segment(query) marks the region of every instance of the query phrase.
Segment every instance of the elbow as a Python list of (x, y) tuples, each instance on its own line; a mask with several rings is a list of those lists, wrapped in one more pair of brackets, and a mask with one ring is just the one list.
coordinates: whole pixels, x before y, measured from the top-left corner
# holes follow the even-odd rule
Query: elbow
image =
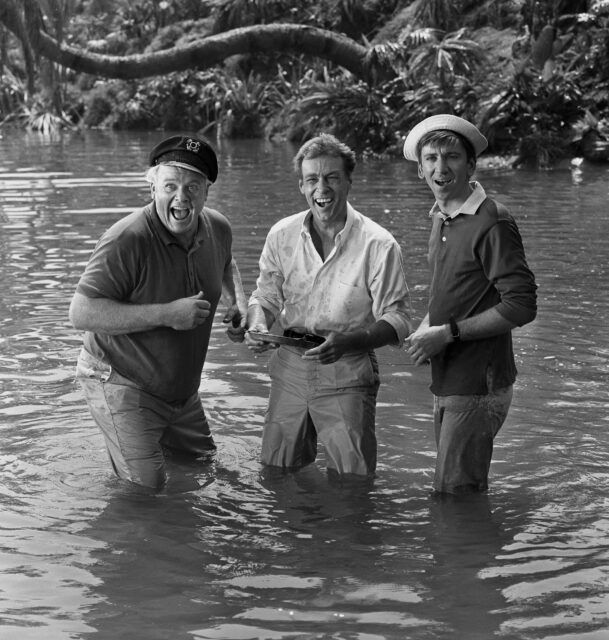
[(71, 307), (70, 308), (68, 315), (69, 320), (73, 328), (77, 330), (85, 330), (86, 328), (84, 325), (83, 321), (78, 312)]
[(527, 304), (522, 305), (522, 322), (521, 326), (527, 324), (531, 322), (536, 319), (537, 313), (537, 299), (535, 295), (532, 295), (529, 300)]
[(68, 312), (68, 317), (69, 321), (73, 328), (80, 329), (78, 316), (75, 308), (74, 301), (71, 302)]
[(503, 298), (497, 309), (505, 318), (516, 326), (521, 327), (531, 322), (536, 318), (537, 312), (537, 301), (535, 295), (527, 292), (526, 294), (521, 294)]
[(86, 314), (81, 301), (79, 294), (76, 294), (71, 302), (68, 313), (68, 318), (74, 329), (81, 330), (87, 330)]
[(519, 309), (517, 313), (513, 316), (513, 320), (518, 327), (521, 327), (532, 322), (536, 318), (537, 312), (536, 306), (527, 307)]
[(537, 310), (538, 309), (534, 308), (529, 310), (527, 314), (523, 317), (523, 322), (519, 325), (522, 326), (531, 322), (536, 318), (537, 314)]

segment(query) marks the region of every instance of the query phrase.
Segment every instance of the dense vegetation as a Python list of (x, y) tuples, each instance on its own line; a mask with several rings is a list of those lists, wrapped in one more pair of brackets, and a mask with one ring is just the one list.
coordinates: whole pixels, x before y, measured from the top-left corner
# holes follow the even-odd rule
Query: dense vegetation
[[(363, 153), (396, 153), (405, 134), (419, 119), (438, 112), (453, 112), (477, 123), (490, 140), (490, 152), (510, 158), (511, 163), (549, 166), (564, 157), (582, 156), (592, 160), (609, 160), (609, 0), (300, 0), (117, 0), (2, 0), (0, 11), (0, 124), (25, 126), (47, 132), (59, 127), (163, 128), (205, 132), (234, 137), (283, 137), (299, 142), (322, 130), (331, 131)], [(218, 42), (220, 62), (209, 68), (195, 68), (123, 80), (113, 73), (82, 73), (78, 64), (60, 65), (40, 53), (39, 40), (48, 34), (56, 44), (111, 62), (116, 55), (129, 60), (178, 51), (217, 36), (261, 32), (263, 25), (302, 25), (302, 36), (310, 45), (299, 50), (298, 45), (231, 55), (222, 37)], [(315, 26), (364, 55), (361, 74), (336, 63), (336, 55), (316, 45), (309, 30)]]

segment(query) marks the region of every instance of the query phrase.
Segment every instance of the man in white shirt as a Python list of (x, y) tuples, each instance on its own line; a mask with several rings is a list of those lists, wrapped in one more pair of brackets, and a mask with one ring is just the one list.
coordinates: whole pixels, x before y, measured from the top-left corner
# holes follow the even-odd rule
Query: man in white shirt
[[(373, 476), (376, 466), (375, 410), (379, 379), (374, 349), (390, 344), (399, 347), (410, 330), (409, 296), (404, 274), (400, 247), (389, 232), (354, 209), (347, 201), (356, 160), (352, 150), (329, 134), (323, 134), (303, 144), (294, 159), (300, 190), (307, 200), (309, 209), (282, 219), (271, 228), (260, 258), (260, 273), (248, 307), (248, 330), (267, 333), (275, 322), (284, 335), (298, 338), (312, 334), (321, 338), (320, 346), (305, 348), (282, 344), (272, 357), (269, 365), (272, 384), (263, 433), (261, 459), (264, 464), (287, 469), (296, 469), (315, 461), (318, 438), (324, 444), (328, 469), (343, 474)], [(245, 340), (253, 350), (263, 350), (270, 345), (256, 340), (248, 333)]]

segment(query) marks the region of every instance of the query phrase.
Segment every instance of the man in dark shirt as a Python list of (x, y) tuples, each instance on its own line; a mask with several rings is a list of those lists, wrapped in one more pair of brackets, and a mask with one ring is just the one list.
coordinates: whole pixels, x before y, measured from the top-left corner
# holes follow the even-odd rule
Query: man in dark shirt
[(475, 170), (477, 157), (487, 146), (487, 140), (474, 125), (457, 116), (441, 114), (426, 119), (414, 127), (405, 140), (404, 153), (406, 159), (418, 162), (418, 176), (426, 180), (436, 200), (430, 214), (433, 220), (429, 244), (431, 279), (428, 313), (416, 331), (407, 338), (408, 351), (416, 365), (431, 361), (435, 435), (438, 452), (433, 487), (435, 492), (454, 494), (486, 490), (494, 438), (507, 417), (516, 375), (511, 330), (532, 321), (536, 315), (536, 283), (527, 263), (521, 238), (516, 223), (503, 205), (488, 197), (479, 183), (470, 181)]
[[(200, 456), (216, 449), (198, 393), (215, 310), (222, 294), (229, 307), (225, 321), (244, 325), (246, 305), (238, 272), (231, 253), (232, 233), (228, 222), (222, 214), (205, 206), (210, 185), (216, 180), (218, 170), (215, 150), (203, 139), (174, 135), (158, 144), (149, 155), (150, 168), (146, 177), (151, 186), (152, 202), (114, 224), (99, 240), (80, 280), (70, 307), (70, 319), (76, 329), (86, 330), (77, 368), (77, 378), (85, 394), (92, 416), (102, 431), (114, 471), (119, 477), (147, 487), (160, 488), (166, 480), (164, 449)], [(231, 336), (241, 341), (243, 332), (235, 329)]]

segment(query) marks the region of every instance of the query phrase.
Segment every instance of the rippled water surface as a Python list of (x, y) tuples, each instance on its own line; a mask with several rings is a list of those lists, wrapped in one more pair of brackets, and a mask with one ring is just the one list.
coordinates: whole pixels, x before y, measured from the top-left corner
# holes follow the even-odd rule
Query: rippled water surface
[[(103, 443), (72, 377), (81, 337), (68, 323), (67, 310), (75, 285), (97, 238), (106, 227), (149, 199), (142, 176), (147, 152), (161, 134), (85, 134), (49, 139), (5, 132), (0, 145), (0, 634), (3, 640), (103, 638), (162, 640), (222, 639), (447, 640), (527, 639), (598, 640), (609, 638), (609, 363), (607, 261), (609, 166), (541, 173), (481, 171), (478, 175), (488, 192), (505, 202), (516, 216), (540, 287), (538, 320), (515, 332), (519, 376), (512, 411), (497, 439), (488, 496), (455, 503), (432, 500), (429, 493), (434, 457), (427, 369), (410, 367), (403, 351), (381, 349), (382, 384), (378, 408), (379, 476), (371, 488), (331, 483), (325, 475), (323, 451), (317, 464), (291, 476), (263, 477), (257, 458), (268, 385), (265, 359), (227, 341), (219, 324), (214, 332), (200, 391), (220, 450), (211, 464), (186, 466), (171, 463), (168, 487), (154, 498), (130, 490), (111, 476)], [(253, 287), (258, 256), (268, 227), (280, 217), (305, 207), (290, 168), (293, 147), (240, 140), (220, 144), (220, 178), (211, 191), (210, 204), (226, 214), (234, 226), (234, 247), (248, 293)], [(352, 204), (391, 230), (402, 245), (416, 318), (424, 315), (428, 281), (425, 261), (430, 195), (411, 165), (397, 159), (391, 162), (366, 161), (355, 170)]]

